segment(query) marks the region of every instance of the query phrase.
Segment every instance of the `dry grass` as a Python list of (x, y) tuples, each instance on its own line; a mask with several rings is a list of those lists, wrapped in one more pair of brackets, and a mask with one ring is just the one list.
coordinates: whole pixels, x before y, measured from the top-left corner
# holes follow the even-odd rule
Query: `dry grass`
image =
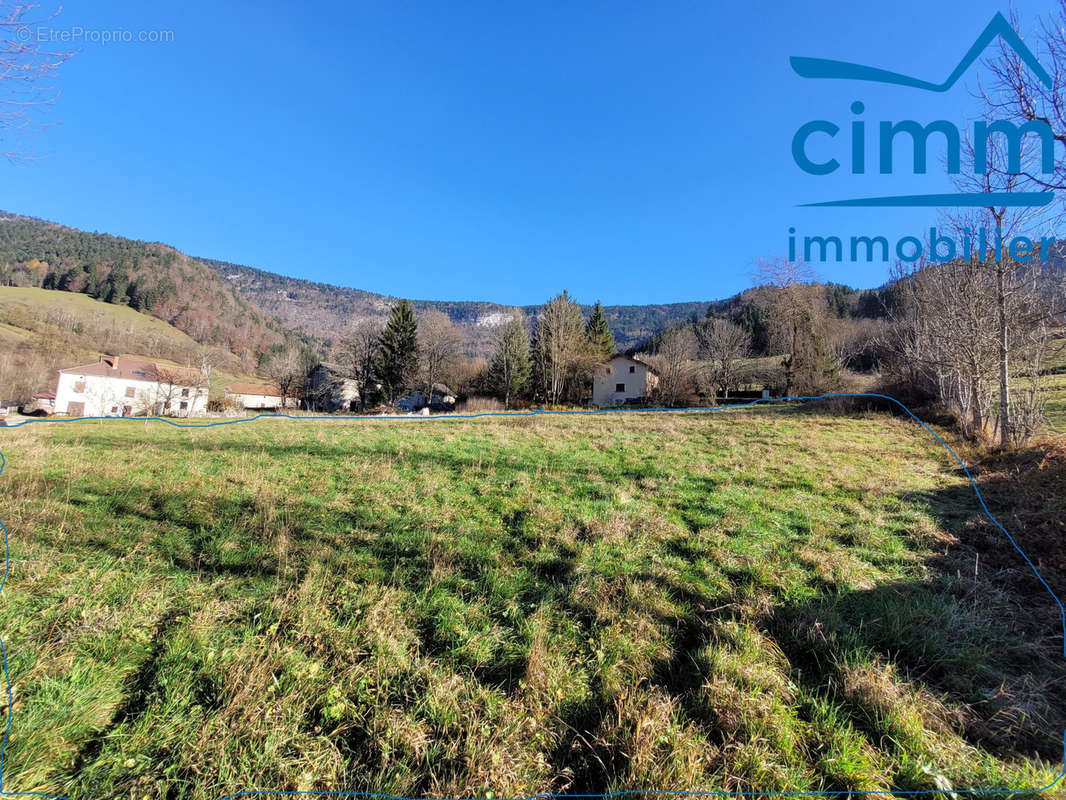
[[(1060, 768), (1063, 674), (1055, 617), (1020, 583), (1017, 558), (982, 525), (970, 490), (926, 435), (899, 419), (760, 408), (706, 416), (544, 417), (458, 422), (264, 422), (188, 432), (123, 422), (46, 424), (5, 431), (0, 517), (11, 531), (12, 569), (0, 612), (16, 700), (4, 788), (77, 797), (213, 798), (246, 788), (364, 790), (404, 796), (526, 796), (541, 792), (601, 792), (640, 788), (745, 791), (794, 791), (1035, 787), (1048, 783)], [(1011, 521), (1010, 491), (990, 483), (997, 509)]]

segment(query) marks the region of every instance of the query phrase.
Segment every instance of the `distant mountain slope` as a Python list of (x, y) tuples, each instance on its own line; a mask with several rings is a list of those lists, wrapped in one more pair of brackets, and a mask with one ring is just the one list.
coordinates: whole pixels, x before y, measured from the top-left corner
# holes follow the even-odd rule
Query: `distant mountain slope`
[[(83, 231), (47, 221), (0, 211), (0, 285), (44, 288), (84, 294), (107, 303), (126, 306), (162, 320), (185, 333), (201, 345), (222, 347), (240, 357), (245, 371), (253, 371), (260, 356), (273, 348), (313, 338), (327, 347), (341, 338), (354, 321), (364, 318), (384, 319), (396, 298), (355, 289), (307, 281), (236, 264), (188, 256), (164, 244), (139, 241), (103, 233)], [(607, 306), (605, 310), (620, 350), (632, 347), (674, 323), (707, 312), (708, 301), (670, 304)], [(465, 301), (415, 301), (416, 311), (438, 310), (447, 314), (461, 329), (469, 355), (489, 355), (498, 329), (509, 317), (513, 307), (491, 302)], [(524, 313), (534, 317), (540, 306), (523, 306)]]
[[(385, 318), (396, 298), (355, 289), (307, 281), (232, 263), (201, 258), (203, 262), (231, 284), (247, 300), (264, 311), (282, 320), (293, 329), (329, 342), (338, 340), (354, 321), (365, 318)], [(671, 324), (705, 313), (710, 303), (706, 301), (656, 305), (626, 305), (606, 306), (605, 310), (617, 344), (622, 350), (636, 345)], [(497, 328), (506, 322), (514, 307), (491, 302), (469, 301), (436, 301), (414, 300), (415, 311), (437, 310), (447, 314), (463, 330), (470, 355), (487, 355), (491, 350)], [(527, 315), (535, 316), (540, 305), (520, 306)], [(587, 314), (591, 307), (586, 305), (583, 309)]]
[[(187, 256), (166, 245), (77, 230), (50, 222), (0, 211), (0, 285), (44, 288), (79, 293), (156, 317), (185, 333), (202, 346), (222, 348), (237, 356), (245, 373), (254, 373), (262, 356), (273, 349), (301, 344), (314, 346), (325, 354), (359, 319), (385, 319), (396, 298), (357, 289), (307, 281), (228, 262)], [(709, 308), (743, 322), (758, 340), (757, 321), (751, 312), (753, 289), (728, 299), (661, 304), (605, 306), (605, 312), (619, 349), (624, 351), (647, 342), (661, 332), (695, 316), (702, 317)], [(515, 307), (493, 302), (415, 300), (416, 313), (435, 309), (448, 315), (460, 329), (468, 356), (489, 356), (499, 330)], [(869, 315), (860, 302), (868, 293), (833, 284), (826, 287), (832, 310), (839, 316)], [(528, 316), (535, 317), (541, 306), (529, 305), (520, 307)], [(582, 307), (587, 317), (591, 306)]]
[(250, 304), (229, 284), (202, 263), (164, 244), (137, 241), (100, 233), (91, 233), (33, 218), (0, 212), (0, 284), (51, 289), (85, 294), (111, 304), (126, 306), (162, 320), (188, 335), (201, 345), (222, 347), (241, 358), (246, 370), (252, 370), (259, 356), (275, 347), (294, 342), (296, 338), (277, 320)]

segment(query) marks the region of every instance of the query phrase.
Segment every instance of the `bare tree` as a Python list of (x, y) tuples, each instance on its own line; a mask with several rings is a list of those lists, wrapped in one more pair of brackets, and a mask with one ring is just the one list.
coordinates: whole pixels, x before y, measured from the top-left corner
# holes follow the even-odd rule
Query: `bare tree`
[(851, 319), (847, 320), (833, 319), (830, 328), (830, 340), (837, 362), (843, 367), (853, 367), (862, 371), (875, 370), (880, 366), (884, 351), (886, 324), (885, 319)]
[(699, 323), (696, 329), (699, 346), (699, 356), (703, 361), (704, 372), (713, 396), (719, 392), (727, 397), (730, 390), (736, 388), (738, 377), (740, 361), (749, 355), (751, 345), (750, 336), (741, 326), (722, 318), (708, 317)]
[(349, 367), (359, 395), (360, 412), (365, 410), (367, 401), (376, 388), (375, 366), (377, 362), (382, 323), (378, 319), (365, 318), (355, 322), (345, 336), (340, 347), (340, 359)]
[(695, 360), (699, 351), (699, 344), (692, 325), (685, 324), (665, 332), (660, 339), (655, 354), (645, 358), (659, 373), (658, 392), (667, 406), (674, 406), (687, 395), (691, 394), (693, 381), (696, 370)]
[(993, 403), (992, 385), (996, 361), (995, 329), (988, 322), (996, 317), (994, 299), (989, 282), (992, 274), (975, 260), (957, 259), (942, 265), (921, 261), (912, 266), (895, 268), (897, 299), (892, 308), (894, 349), (899, 358), (897, 366), (906, 382), (917, 387), (924, 387), (956, 414), (965, 432), (974, 435), (984, 432)]
[(824, 288), (815, 282), (812, 270), (804, 263), (780, 259), (760, 263), (757, 272), (758, 280), (768, 289), (760, 297), (769, 321), (772, 344), (783, 356), (782, 364), (785, 374), (784, 394), (789, 397), (795, 391), (814, 394), (825, 390), (833, 380), (838, 365), (829, 343), (828, 319), (829, 315)]
[[(1048, 280), (1042, 269), (1042, 255), (1036, 247), (1024, 258), (1015, 258), (1009, 247), (993, 244), (998, 238), (1008, 242), (1018, 235), (1029, 234), (1051, 220), (1043, 208), (1012, 207), (996, 202), (1002, 194), (1023, 191), (1032, 179), (1011, 165), (1011, 145), (999, 136), (978, 143), (968, 136), (963, 143), (964, 159), (988, 166), (984, 172), (961, 173), (955, 177), (955, 185), (966, 194), (987, 196), (990, 202), (982, 208), (946, 215), (942, 227), (952, 232), (952, 238), (968, 245), (959, 258), (970, 252), (968, 263), (949, 268), (937, 268), (932, 280), (920, 281), (914, 287), (927, 289), (935, 285), (941, 298), (955, 306), (931, 311), (948, 322), (937, 334), (954, 337), (953, 350), (943, 353), (949, 363), (956, 362), (951, 371), (962, 371), (968, 383), (969, 424), (974, 433), (985, 434), (984, 381), (996, 383), (994, 435), (1002, 448), (1008, 446), (1030, 423), (1017, 427), (1014, 418), (1015, 400), (1026, 404), (1020, 415), (1031, 422), (1039, 404), (1039, 391), (1035, 382), (1026, 395), (1015, 398), (1011, 380), (1016, 369), (1032, 370), (1018, 363), (1021, 352), (1018, 342), (1027, 342), (1026, 357), (1042, 362), (1044, 354), (1034, 349), (1035, 342), (1047, 339), (1039, 332), (1047, 328), (1053, 310), (1046, 305)], [(1035, 148), (1030, 138), (1018, 142), (1015, 151), (1019, 164), (1031, 162)], [(960, 282), (963, 292), (944, 286), (945, 279)], [(991, 125), (993, 109), (987, 109), (985, 123)], [(959, 340), (960, 334), (970, 338), (966, 341)]]
[[(1052, 331), (1062, 322), (1052, 311), (1063, 299), (1043, 274), (1038, 260), (1030, 263), (1009, 261), (998, 262), (975, 258), (940, 264), (921, 264), (898, 272), (897, 301), (891, 310), (893, 347), (903, 366), (902, 375), (908, 382), (925, 388), (957, 415), (964, 432), (975, 437), (992, 436), (1002, 446), (1024, 442), (1039, 425), (1047, 394), (1042, 384), (1042, 370), (1050, 350)], [(1014, 380), (1023, 379), (1017, 388)]]
[(511, 319), (499, 334), (495, 353), (489, 367), (489, 380), (494, 390), (503, 396), (504, 408), (510, 408), (512, 398), (517, 396), (526, 388), (531, 372), (531, 367), (529, 351), (529, 336), (525, 317), (521, 310), (516, 308)]
[(301, 398), (306, 391), (309, 371), (311, 364), (307, 353), (296, 347), (288, 347), (279, 351), (272, 353), (264, 360), (263, 367), (266, 373), (278, 386), (282, 396), (282, 408), (288, 398)]
[(38, 37), (38, 26), (56, 16), (60, 9), (50, 13), (42, 11), (41, 4), (16, 0), (0, 0), (0, 30), (5, 34), (0, 40), (0, 139), (3, 155), (12, 160), (25, 157), (20, 145), (14, 141), (20, 134), (45, 127), (40, 119), (41, 113), (56, 102), (60, 91), (51, 83), (61, 65), (75, 54), (71, 52), (49, 48)]
[(565, 398), (579, 399), (596, 358), (590, 351), (585, 333), (585, 322), (579, 306), (565, 291), (544, 305), (537, 314), (533, 334), (532, 351), (534, 369), (538, 388), (548, 403), (557, 404)]
[[(996, 54), (985, 62), (985, 68), (992, 77), (979, 86), (978, 93), (991, 117), (1012, 120), (1021, 123), (1031, 122), (1044, 123), (1050, 128), (1054, 142), (1066, 148), (1066, 0), (1059, 0), (1057, 11), (1039, 20), (1035, 33), (1027, 43), (1047, 72), (1048, 82), (1026, 65), (1010, 45), (1001, 39)], [(1024, 158), (1019, 176), (1029, 188), (1040, 190), (1066, 190), (1066, 159), (1056, 158), (1051, 172), (1045, 172), (1036, 159), (1042, 160), (1043, 153), (1030, 153), (1030, 158)], [(1011, 11), (1010, 23), (1017, 32), (1023, 29), (1017, 11)], [(992, 171), (1006, 174), (1010, 164), (1003, 162), (989, 165)]]
[[(1045, 72), (1027, 65), (1009, 44), (1001, 40), (997, 53), (984, 65), (992, 77), (980, 86), (978, 93), (984, 104), (984, 125), (1012, 123), (1030, 134), (1018, 137), (1013, 154), (1006, 134), (989, 135), (987, 144), (966, 140), (967, 155), (986, 166), (986, 172), (959, 176), (957, 183), (970, 192), (1050, 191), (1066, 189), (1066, 159), (1059, 156), (1066, 147), (1066, 0), (1059, 0), (1057, 11), (1041, 19), (1028, 43)], [(1063, 278), (1041, 270), (1042, 253), (1020, 264), (1008, 252), (994, 258), (980, 252), (976, 257), (994, 277), (988, 288), (995, 294), (995, 320), (997, 339), (998, 393), (997, 437), (1001, 446), (1024, 440), (1038, 423), (1043, 401), (1038, 365), (1044, 364), (1050, 340), (1046, 329), (1056, 312), (1055, 303), (1063, 289)], [(1050, 229), (1064, 210), (1062, 195), (1056, 205), (1034, 209), (1009, 209), (991, 204), (982, 210), (981, 219), (966, 221), (990, 223), (1007, 238), (1018, 233), (1033, 236), (1033, 229), (1046, 224)], [(1012, 391), (1012, 371), (1028, 376), (1021, 392)], [(1010, 21), (1015, 30), (1023, 30), (1018, 13), (1012, 12)]]
[(421, 378), (427, 387), (428, 397), (432, 397), (434, 383), (454, 381), (454, 370), (459, 358), (462, 336), (448, 315), (439, 311), (432, 310), (424, 313), (418, 321), (417, 331)]
[(210, 380), (210, 366), (205, 362), (200, 370), (195, 370), (162, 364), (155, 364), (150, 377), (157, 385), (153, 405), (162, 414), (183, 417), (191, 416), (197, 405), (197, 401), (202, 397), (206, 399)]

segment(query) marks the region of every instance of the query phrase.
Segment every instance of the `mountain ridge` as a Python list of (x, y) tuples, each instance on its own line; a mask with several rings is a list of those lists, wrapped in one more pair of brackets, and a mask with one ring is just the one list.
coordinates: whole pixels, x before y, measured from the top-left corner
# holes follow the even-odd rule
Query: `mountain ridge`
[[(196, 257), (237, 289), (242, 296), (258, 308), (280, 319), (295, 331), (316, 337), (328, 345), (344, 334), (344, 330), (356, 320), (370, 318), (384, 320), (392, 305), (400, 298), (359, 289), (297, 278), (245, 265), (201, 257)], [(727, 300), (708, 300), (658, 304), (605, 305), (604, 309), (619, 348), (623, 350), (635, 346), (670, 325), (695, 315), (703, 316), (709, 307), (723, 305)], [(511, 305), (489, 301), (411, 300), (417, 313), (434, 310), (447, 314), (466, 336), (469, 355), (488, 355), (496, 328), (505, 323), (516, 308), (528, 316), (535, 316), (542, 304)], [(592, 308), (591, 304), (581, 304), (585, 314)]]

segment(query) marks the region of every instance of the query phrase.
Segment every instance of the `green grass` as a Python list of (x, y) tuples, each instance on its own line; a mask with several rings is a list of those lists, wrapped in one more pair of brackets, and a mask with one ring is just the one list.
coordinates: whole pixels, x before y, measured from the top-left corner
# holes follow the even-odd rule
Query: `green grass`
[[(214, 798), (248, 788), (366, 790), (408, 796), (517, 796), (646, 788), (751, 791), (1039, 787), (1061, 769), (1061, 644), (1020, 633), (1018, 599), (973, 578), (973, 556), (959, 540), (978, 517), (973, 497), (933, 440), (912, 424), (880, 415), (838, 417), (781, 408), (704, 416), (569, 417), (453, 422), (262, 422), (186, 432), (140, 422), (42, 424), (3, 432), (0, 516), (10, 530), (12, 569), (0, 605), (0, 619), (15, 696), (13, 729), (6, 750), (4, 789), (88, 797)], [(1018, 567), (1007, 550), (989, 574)]]
[(1048, 391), (1048, 398), (1045, 413), (1048, 426), (1058, 433), (1066, 433), (1066, 372), (1062, 373), (1042, 376), (1040, 380), (1042, 386), (1046, 386)]
[(1049, 374), (1044, 375), (1041, 379), (1041, 385), (1046, 386), (1049, 394), (1045, 414), (1049, 428), (1058, 433), (1066, 433), (1066, 336), (1060, 335), (1053, 343), (1052, 351), (1045, 367)]

